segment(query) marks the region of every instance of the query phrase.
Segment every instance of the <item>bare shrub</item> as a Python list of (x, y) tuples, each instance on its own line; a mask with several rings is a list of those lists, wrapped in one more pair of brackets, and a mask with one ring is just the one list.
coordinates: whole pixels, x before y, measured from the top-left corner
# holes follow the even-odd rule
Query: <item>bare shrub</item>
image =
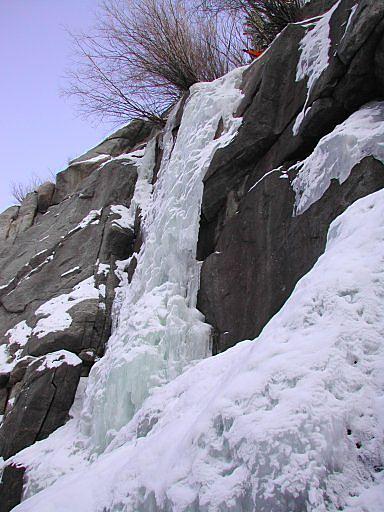
[(227, 11), (231, 12), (242, 13), (244, 22), (244, 31), (249, 40), (249, 44), (256, 50), (262, 50), (269, 46), (276, 36), (290, 23), (299, 21), (301, 18), (301, 8), (304, 4), (304, 0), (203, 0), (203, 7), (214, 12)]
[(78, 98), (80, 110), (83, 114), (101, 117), (133, 119), (138, 117), (161, 123), (168, 108), (193, 84), (200, 81), (210, 81), (225, 74), (228, 70), (243, 63), (240, 38), (235, 20), (227, 17), (225, 26), (215, 13), (206, 17), (189, 2), (178, 0), (106, 0), (103, 4), (101, 15), (93, 34), (71, 34), (77, 50), (77, 58), (74, 69), (68, 74), (68, 85), (64, 93)]
[(12, 182), (10, 186), (11, 194), (18, 204), (21, 204), (28, 194), (32, 192), (36, 192), (37, 190), (46, 180), (43, 179), (35, 175), (32, 175), (29, 181), (24, 183), (25, 182)]

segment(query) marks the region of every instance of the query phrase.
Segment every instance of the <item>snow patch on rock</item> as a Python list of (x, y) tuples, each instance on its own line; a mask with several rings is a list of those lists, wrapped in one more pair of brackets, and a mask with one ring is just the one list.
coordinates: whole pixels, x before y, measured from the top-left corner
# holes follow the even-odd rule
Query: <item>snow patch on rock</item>
[(45, 355), (38, 359), (42, 362), (39, 367), (35, 371), (44, 371), (45, 369), (49, 369), (56, 368), (64, 364), (72, 366), (77, 366), (82, 363), (81, 359), (73, 353), (66, 350), (60, 350)]
[(61, 331), (66, 329), (72, 324), (72, 319), (68, 311), (74, 306), (79, 303), (89, 299), (99, 299), (99, 292), (95, 285), (94, 275), (77, 284), (69, 294), (63, 294), (48, 301), (40, 306), (35, 313), (36, 316), (44, 316), (37, 323), (31, 334), (41, 338), (52, 332)]
[(301, 53), (297, 68), (296, 81), (300, 81), (307, 78), (307, 89), (308, 91), (306, 101), (302, 111), (298, 115), (293, 127), (293, 134), (297, 136), (302, 122), (310, 108), (308, 104), (312, 90), (317, 81), (323, 72), (327, 68), (329, 61), (329, 51), (331, 43), (329, 35), (330, 33), (330, 21), (333, 14), (340, 2), (337, 2), (333, 7), (317, 20), (313, 27), (305, 35), (300, 44)]
[(293, 180), (292, 185), (296, 195), (295, 214), (300, 214), (307, 210), (311, 205), (321, 198), (330, 185), (332, 179), (337, 179), (340, 184), (347, 180), (353, 167), (367, 156), (372, 156), (384, 163), (384, 102), (373, 102), (364, 106), (335, 128), (332, 132), (321, 139), (313, 152), (308, 158), (291, 168), (299, 170), (297, 177)]

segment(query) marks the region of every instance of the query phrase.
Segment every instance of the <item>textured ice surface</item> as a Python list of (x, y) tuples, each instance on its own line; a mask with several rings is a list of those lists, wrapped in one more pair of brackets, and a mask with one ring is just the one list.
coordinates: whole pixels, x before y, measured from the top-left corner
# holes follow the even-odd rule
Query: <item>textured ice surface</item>
[[(244, 341), (222, 354), (202, 361), (165, 386), (157, 389), (120, 434), (125, 441), (86, 467), (74, 458), (64, 458), (62, 465), (73, 463), (78, 469), (15, 508), (16, 512), (66, 512), (74, 510), (85, 512), (154, 512), (158, 511), (199, 512), (235, 511), (290, 512), (380, 512), (383, 502), (384, 426), (384, 311), (382, 305), (384, 294), (384, 191), (380, 191), (356, 202), (331, 225), (325, 252), (312, 269), (297, 285), (292, 295), (255, 341)], [(40, 467), (42, 477), (46, 468), (39, 443), (17, 456), (25, 463)], [(46, 441), (58, 450), (51, 455), (57, 461), (62, 455), (59, 430)], [(63, 426), (61, 437), (70, 431)]]
[[(176, 110), (170, 115), (164, 135), (162, 163), (153, 193), (151, 183), (154, 160), (155, 141), (149, 142), (138, 164), (138, 179), (130, 209), (133, 221), (135, 208), (140, 208), (143, 218), (144, 243), (139, 254), (137, 268), (130, 285), (125, 281), (126, 288), (119, 301), (117, 324), (108, 345), (105, 356), (92, 368), (85, 393), (82, 414), (51, 435), (48, 439), (29, 448), (20, 455), (30, 467), (26, 497), (55, 482), (58, 477), (81, 467), (90, 468), (99, 457), (105, 457), (126, 442), (125, 427), (153, 389), (176, 377), (190, 364), (210, 354), (210, 328), (204, 321), (202, 314), (195, 308), (199, 278), (200, 265), (195, 259), (203, 188), (203, 178), (216, 149), (229, 143), (237, 132), (241, 119), (232, 116), (242, 98), (240, 87), (243, 69), (239, 69), (212, 83), (205, 83), (194, 86), (184, 108), (184, 114), (175, 141), (173, 133)], [(220, 136), (215, 135), (221, 118), (224, 128)]]
[(305, 104), (302, 110), (297, 117), (293, 127), (293, 134), (297, 135), (301, 124), (308, 110), (308, 103), (312, 91), (315, 84), (328, 65), (329, 59), (329, 51), (331, 42), (329, 37), (330, 29), (329, 23), (333, 13), (336, 9), (339, 3), (338, 1), (333, 7), (315, 22), (313, 28), (310, 29), (301, 41), (300, 46), (301, 53), (297, 68), (296, 82), (307, 78), (307, 87), (308, 91)]
[[(176, 141), (173, 137), (174, 113), (170, 116), (164, 135), (164, 153), (153, 195), (149, 195), (148, 173), (152, 172), (154, 161), (152, 143), (147, 146), (148, 157), (141, 158), (136, 191), (132, 203), (137, 203), (144, 215), (143, 228), (145, 240), (131, 284), (127, 289), (120, 311), (117, 328), (108, 343), (106, 354), (90, 373), (85, 406), (87, 413), (82, 424), (82, 431), (91, 438), (93, 448), (100, 452), (115, 438), (116, 432), (128, 422), (141, 405), (151, 389), (176, 377), (188, 363), (208, 355), (210, 329), (195, 307), (199, 278), (199, 265), (195, 258), (203, 187), (202, 180), (215, 150), (229, 142), (235, 135), (242, 119), (233, 119), (233, 112), (241, 100), (240, 86), (242, 70), (237, 70), (217, 81), (194, 86), (186, 104)], [(219, 138), (214, 139), (220, 117), (224, 122), (224, 132)], [(152, 167), (145, 172), (145, 165)]]
[(384, 162), (384, 102), (372, 102), (353, 114), (349, 118), (320, 140), (313, 153), (305, 160), (294, 167), (300, 171), (292, 183), (296, 195), (295, 214), (301, 214), (315, 202), (320, 199), (331, 183), (331, 179), (337, 179), (341, 184), (348, 178), (353, 167), (365, 157), (372, 156)]

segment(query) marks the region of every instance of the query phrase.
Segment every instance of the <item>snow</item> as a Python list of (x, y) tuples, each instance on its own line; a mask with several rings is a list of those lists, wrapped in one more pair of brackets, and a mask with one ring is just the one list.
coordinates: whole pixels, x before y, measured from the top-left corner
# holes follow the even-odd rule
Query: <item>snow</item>
[(111, 156), (107, 154), (101, 154), (96, 156), (89, 159), (78, 161), (70, 162), (69, 166), (71, 166), (83, 164), (91, 164), (96, 163), (98, 162), (103, 163), (107, 160), (111, 160)]
[(76, 266), (67, 271), (60, 275), (62, 276), (59, 277), (63, 277), (67, 276), (80, 269), (80, 267), (78, 266)]
[[(1, 344), (0, 347), (0, 372), (6, 372), (10, 371), (13, 367), (13, 364), (9, 362), (10, 355), (9, 355), (6, 344)], [(0, 415), (0, 423), (1, 421), (2, 415), (1, 417)]]
[(0, 290), (5, 289), (11, 284), (14, 279), (13, 277), (12, 279), (5, 284), (4, 285), (0, 285)]
[[(25, 277), (24, 279), (30, 279), (31, 276), (35, 273), (41, 270), (41, 268), (53, 260), (55, 253), (54, 251), (52, 254), (47, 257), (44, 261), (35, 268), (30, 271)], [(45, 250), (40, 253), (39, 252), (36, 256), (48, 251)]]
[(132, 219), (130, 215), (130, 209), (123, 205), (112, 205), (111, 208), (111, 212), (120, 216), (119, 220), (118, 218), (113, 220), (113, 224), (114, 224), (122, 228), (130, 228), (132, 224)]
[(56, 368), (60, 366), (64, 363), (71, 366), (77, 366), (82, 363), (79, 357), (73, 353), (66, 350), (60, 350), (45, 355), (39, 358), (41, 362), (40, 366), (38, 367), (36, 371), (44, 371), (45, 369), (49, 369)]
[(110, 264), (106, 264), (97, 262), (97, 275), (100, 275), (107, 276), (110, 270)]
[[(384, 269), (382, 262), (384, 247), (384, 191), (380, 191), (358, 201), (333, 222), (329, 230), (326, 250), (310, 272), (300, 281), (289, 299), (256, 340), (242, 342), (224, 353), (200, 362), (166, 385), (154, 391), (104, 454), (86, 463), (77, 450), (68, 458), (61, 442), (76, 432), (73, 421), (49, 438), (20, 453), (13, 460), (32, 466), (35, 472), (28, 471), (27, 494), (30, 498), (15, 508), (15, 512), (122, 511), (131, 512), (137, 510), (144, 512), (165, 510), (199, 512), (261, 510), (265, 512), (324, 512), (342, 509), (346, 512), (377, 512), (382, 509), (384, 490), (382, 474), (374, 471), (384, 463), (384, 419), (382, 411), (384, 391), (384, 312), (381, 304), (384, 291)], [(36, 490), (38, 474), (40, 487), (50, 485), (47, 489), (31, 496), (31, 486)], [(42, 449), (44, 445), (50, 455), (51, 472)], [(53, 484), (52, 466), (57, 472), (58, 481)], [(53, 456), (53, 445), (59, 450)]]
[(95, 286), (95, 281), (93, 275), (77, 284), (69, 294), (63, 294), (48, 301), (40, 306), (35, 313), (36, 316), (44, 316), (37, 323), (31, 334), (41, 338), (52, 332), (61, 331), (66, 329), (72, 324), (72, 319), (68, 311), (77, 304), (85, 300), (92, 299), (98, 299), (99, 293)]
[(26, 321), (23, 320), (10, 329), (5, 333), (5, 336), (8, 336), (9, 342), (11, 344), (16, 344), (20, 346), (20, 347), (24, 346), (27, 342), (32, 332), (32, 328), (27, 325)]
[(348, 178), (353, 167), (361, 161), (365, 156), (372, 156), (384, 163), (384, 102), (373, 102), (364, 106), (335, 128), (332, 132), (321, 139), (313, 152), (308, 158), (290, 169), (299, 169), (297, 177), (293, 180), (292, 185), (296, 195), (295, 213), (300, 214), (307, 210), (311, 205), (321, 198), (330, 185), (332, 179), (337, 179), (341, 185)]
[(102, 209), (98, 210), (91, 210), (76, 227), (69, 231), (68, 235), (72, 234), (74, 232), (84, 228), (91, 224), (94, 225), (99, 223), (99, 221), (102, 211)]
[(296, 81), (300, 81), (307, 78), (307, 88), (308, 92), (305, 104), (302, 110), (297, 117), (293, 127), (293, 134), (297, 136), (302, 122), (309, 110), (308, 105), (313, 88), (323, 72), (327, 68), (329, 60), (329, 51), (331, 43), (329, 35), (330, 33), (330, 27), (329, 23), (334, 12), (337, 8), (340, 2), (336, 2), (334, 6), (316, 21), (313, 28), (308, 31), (300, 43), (300, 47), (301, 53), (297, 68)]
[(347, 33), (350, 26), (351, 26), (352, 20), (356, 11), (358, 7), (358, 4), (355, 4), (351, 9), (350, 15), (347, 22), (345, 30), (345, 34)]
[[(257, 187), (257, 185), (263, 181), (266, 177), (273, 173), (282, 171), (282, 166), (278, 166), (280, 167), (271, 170), (266, 173), (258, 180), (257, 179), (256, 183), (247, 191), (250, 192)], [(282, 177), (281, 175), (280, 177)]]

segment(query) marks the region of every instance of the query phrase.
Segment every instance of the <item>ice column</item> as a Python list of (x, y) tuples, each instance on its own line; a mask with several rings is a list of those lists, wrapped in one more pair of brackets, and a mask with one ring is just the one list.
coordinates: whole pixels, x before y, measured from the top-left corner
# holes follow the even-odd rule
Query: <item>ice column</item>
[[(199, 263), (195, 260), (203, 186), (203, 179), (215, 150), (229, 143), (236, 134), (242, 119), (232, 116), (243, 97), (240, 88), (243, 67), (211, 83), (204, 83), (193, 86), (185, 107), (180, 127), (175, 141), (172, 133), (175, 112), (169, 117), (164, 136), (164, 156), (155, 187), (146, 209), (143, 226), (145, 240), (139, 255), (137, 268), (132, 281), (125, 291), (116, 328), (109, 341), (105, 356), (92, 368), (87, 389), (81, 430), (90, 437), (92, 449), (98, 452), (105, 450), (116, 434), (133, 416), (153, 388), (175, 378), (190, 362), (209, 356), (210, 328), (199, 311), (195, 308), (199, 276)], [(221, 118), (225, 127), (218, 138), (216, 132)]]

